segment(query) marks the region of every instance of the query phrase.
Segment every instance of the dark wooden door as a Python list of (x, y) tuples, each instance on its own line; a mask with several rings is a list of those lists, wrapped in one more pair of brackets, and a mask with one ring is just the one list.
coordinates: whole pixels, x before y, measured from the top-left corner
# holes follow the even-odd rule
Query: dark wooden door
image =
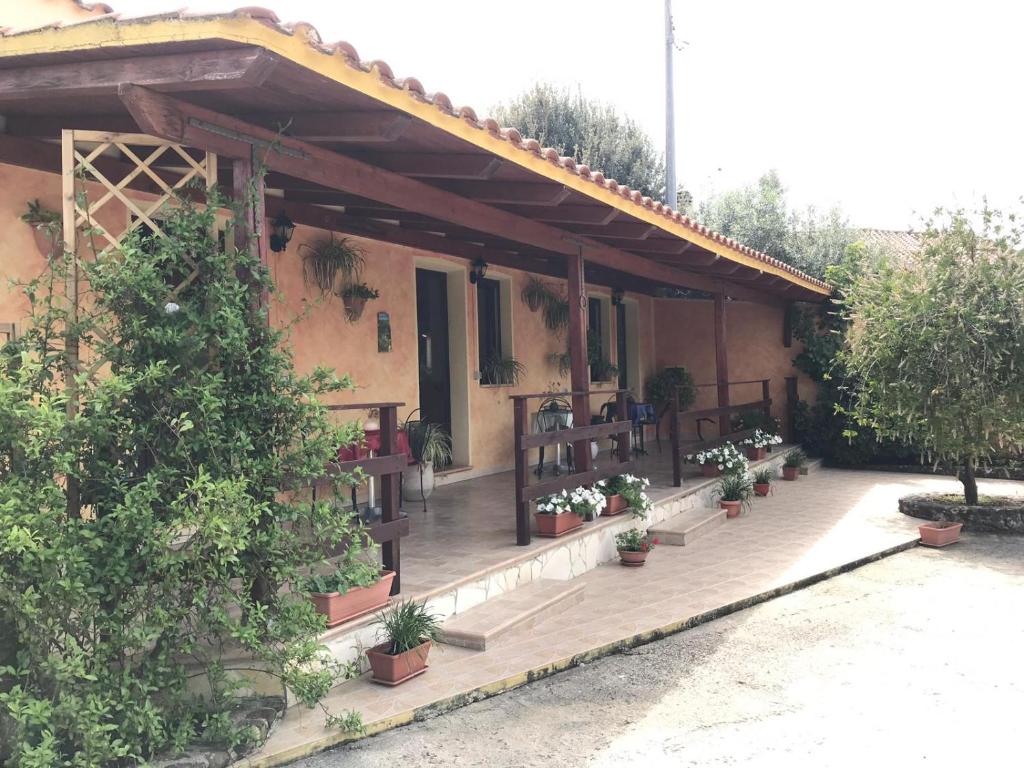
[(450, 353), (447, 296), (447, 275), (443, 272), (417, 268), (416, 273), (420, 419), (440, 425), (451, 435), (451, 402)]

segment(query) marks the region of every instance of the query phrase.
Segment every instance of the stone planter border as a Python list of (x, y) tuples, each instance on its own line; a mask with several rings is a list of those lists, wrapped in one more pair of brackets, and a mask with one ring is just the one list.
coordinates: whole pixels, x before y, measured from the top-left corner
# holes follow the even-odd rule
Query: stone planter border
[(1024, 497), (1018, 505), (998, 506), (977, 506), (939, 501), (933, 498), (934, 494), (915, 494), (899, 499), (899, 511), (914, 518), (936, 521), (962, 522), (966, 531), (1024, 533)]

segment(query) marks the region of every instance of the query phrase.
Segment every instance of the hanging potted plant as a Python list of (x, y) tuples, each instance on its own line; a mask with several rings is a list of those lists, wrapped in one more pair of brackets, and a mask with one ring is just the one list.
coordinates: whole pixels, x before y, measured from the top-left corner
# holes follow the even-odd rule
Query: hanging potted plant
[(782, 443), (782, 436), (761, 429), (756, 427), (754, 435), (741, 441), (740, 445), (744, 446), (746, 450), (746, 455), (749, 460), (761, 460), (765, 459), (770, 446), (777, 445)]
[(640, 567), (644, 565), (648, 555), (660, 542), (657, 538), (653, 538), (646, 532), (642, 533), (636, 528), (616, 534), (615, 541), (617, 550), (620, 557), (620, 564), (629, 567)]
[(595, 519), (602, 512), (606, 505), (606, 498), (599, 487), (588, 488), (581, 486), (571, 491), (567, 490), (538, 499), (535, 517), (539, 536), (554, 537), (563, 535), (582, 526), (584, 521)]
[(545, 325), (549, 331), (559, 334), (568, 326), (569, 318), (569, 304), (568, 299), (550, 291), (543, 304), (543, 310), (542, 314)]
[(783, 478), (788, 481), (794, 481), (798, 479), (802, 468), (806, 465), (807, 459), (806, 455), (802, 450), (797, 448), (789, 451), (785, 457), (783, 467)]
[(513, 357), (492, 357), (483, 363), (481, 373), (481, 384), (496, 386), (517, 386), (525, 372), (527, 367)]
[(649, 479), (637, 477), (631, 474), (613, 476), (607, 482), (601, 481), (597, 483), (607, 498), (607, 506), (601, 515), (610, 516), (619, 514), (626, 509), (630, 509), (635, 518), (645, 518), (653, 505), (646, 491), (650, 484)]
[(531, 312), (537, 312), (543, 307), (553, 292), (544, 282), (532, 274), (521, 292), (521, 299), (527, 306)]
[(760, 497), (765, 497), (770, 494), (771, 489), (772, 471), (766, 467), (762, 467), (754, 473), (753, 489), (756, 495)]
[(706, 477), (715, 477), (725, 474), (746, 474), (749, 464), (745, 456), (731, 443), (725, 443), (724, 445), (702, 451), (688, 458), (695, 461), (701, 468), (702, 474)]
[(62, 237), (62, 218), (60, 214), (54, 211), (44, 208), (38, 199), (28, 202), (28, 211), (21, 216), (21, 220), (30, 225), (37, 248), (40, 254), (49, 259), (54, 256)]
[(380, 643), (365, 652), (371, 667), (373, 681), (385, 685), (394, 686), (425, 672), (428, 667), (426, 663), (432, 642), (436, 640), (440, 629), (440, 623), (437, 616), (428, 612), (425, 602), (407, 600), (398, 603), (383, 611), (377, 618)]
[(726, 474), (721, 478), (715, 491), (715, 495), (719, 498), (721, 507), (726, 510), (726, 516), (731, 519), (739, 516), (742, 508), (749, 507), (754, 491), (750, 477), (745, 474)]
[(350, 322), (356, 322), (362, 315), (367, 301), (379, 298), (379, 291), (362, 282), (346, 283), (339, 293), (345, 307), (346, 319)]
[(325, 294), (334, 292), (339, 274), (346, 283), (359, 274), (364, 264), (363, 253), (346, 238), (336, 239), (333, 233), (329, 238), (325, 238), (309, 243), (304, 243), (299, 247), (303, 255), (303, 273), (306, 284)]
[(423, 510), (427, 511), (427, 501), (436, 486), (434, 472), (448, 466), (452, 461), (452, 448), (451, 437), (444, 428), (439, 425), (409, 418), (404, 423), (401, 431), (405, 433), (410, 455), (416, 470), (410, 478), (408, 473), (403, 473), (403, 500), (408, 501), (422, 500)]
[(333, 627), (387, 605), (395, 572), (382, 569), (375, 559), (377, 546), (366, 535), (353, 537), (342, 559), (329, 570), (309, 576), (305, 583), (316, 611), (326, 617), (328, 627)]

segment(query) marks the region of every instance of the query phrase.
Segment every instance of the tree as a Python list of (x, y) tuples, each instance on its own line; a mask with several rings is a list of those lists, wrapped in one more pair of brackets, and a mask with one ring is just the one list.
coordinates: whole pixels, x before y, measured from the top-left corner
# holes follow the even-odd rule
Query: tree
[(835, 208), (821, 215), (812, 206), (802, 213), (788, 208), (785, 188), (775, 170), (763, 175), (756, 184), (723, 193), (704, 201), (698, 208), (698, 219), (707, 226), (742, 243), (792, 265), (816, 277), (824, 278), (827, 267), (842, 260), (846, 247), (853, 241), (853, 234), (841, 212)]
[(636, 122), (627, 117), (620, 116), (612, 106), (588, 99), (579, 92), (558, 89), (551, 84), (538, 84), (509, 103), (496, 106), (492, 111), (498, 123), (515, 128), (526, 138), (534, 138), (543, 146), (553, 147), (563, 156), (572, 157), (576, 162), (588, 165), (592, 171), (601, 171), (605, 176), (660, 201), (665, 188), (665, 171), (663, 159), (651, 139)]
[(1024, 279), (1024, 254), (1021, 250), (1021, 231), (1013, 217), (985, 208), (972, 219), (963, 211), (939, 212), (926, 229), (919, 258), (898, 262), (890, 258), (860, 272), (850, 283), (843, 309), (849, 325), (845, 345), (836, 357), (853, 379), (853, 396), (849, 411), (858, 423), (869, 426), (881, 436), (905, 441), (936, 461), (954, 462), (959, 467), (966, 503), (977, 504), (976, 467), (997, 456), (1024, 446)]
[[(305, 569), (322, 560), (325, 545), (363, 536), (346, 514), (305, 494), (281, 495), (291, 483), (319, 476), (357, 428), (332, 426), (321, 397), (349, 385), (326, 369), (298, 376), (277, 332), (252, 298), (273, 285), (247, 250), (223, 249), (214, 235), (215, 212), (224, 202), (215, 196), (208, 210), (184, 204), (160, 216), (164, 237), (129, 236), (120, 249), (81, 262), (88, 289), (79, 322), (72, 323), (59, 289), (77, 258), (58, 254), (46, 275), (24, 287), (34, 311), (24, 336), (0, 349), (0, 618), (8, 646), (0, 659), (0, 730), (13, 734), (0, 745), (15, 766), (136, 764), (165, 749), (181, 747), (198, 736), (234, 744), (249, 737), (231, 722), (229, 710), (239, 683), (225, 662), (233, 656), (279, 680), (310, 706), (325, 695), (339, 675), (317, 640), (325, 624), (306, 599)], [(75, 335), (104, 365), (82, 370), (74, 393), (65, 384), (65, 339)]]

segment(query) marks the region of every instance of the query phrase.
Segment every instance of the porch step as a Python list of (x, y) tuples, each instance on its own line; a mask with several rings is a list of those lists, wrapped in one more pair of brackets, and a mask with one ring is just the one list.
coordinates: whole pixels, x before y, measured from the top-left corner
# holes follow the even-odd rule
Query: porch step
[(658, 538), (663, 545), (678, 546), (684, 546), (717, 527), (726, 521), (726, 513), (725, 509), (701, 508), (696, 508), (683, 513), (653, 527), (648, 530), (648, 534)]
[(514, 629), (528, 629), (548, 616), (583, 601), (584, 585), (578, 582), (541, 579), (483, 603), (451, 618), (442, 625), (439, 640), (444, 643), (476, 650), (484, 650), (500, 637)]
[(810, 460), (801, 468), (800, 475), (806, 475), (822, 468), (823, 464), (823, 460), (820, 458)]

